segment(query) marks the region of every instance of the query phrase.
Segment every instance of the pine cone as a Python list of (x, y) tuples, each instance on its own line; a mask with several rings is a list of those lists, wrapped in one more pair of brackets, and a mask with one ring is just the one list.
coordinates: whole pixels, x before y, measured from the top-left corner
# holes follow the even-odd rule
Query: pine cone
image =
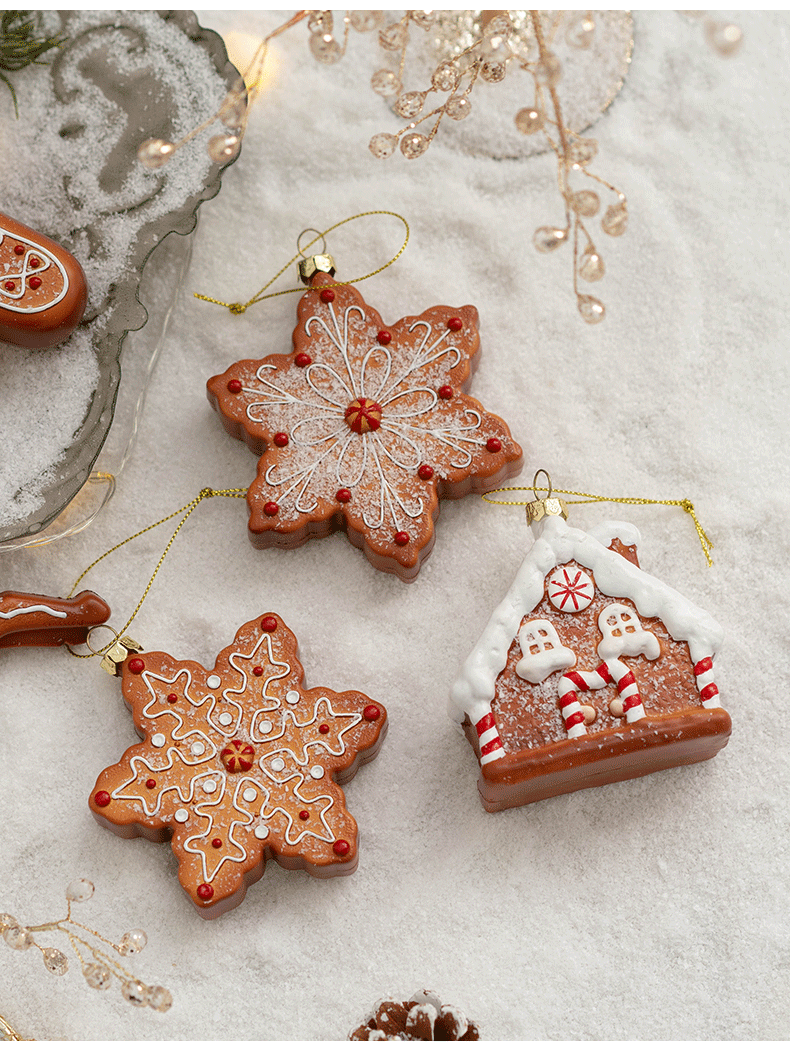
[(366, 1022), (352, 1031), (348, 1038), (352, 1041), (371, 1041), (394, 1040), (417, 1041), (476, 1041), (480, 1038), (478, 1026), (466, 1018), (462, 1012), (453, 1006), (442, 1005), (435, 993), (423, 990), (416, 993), (410, 1000), (401, 1002), (391, 998), (386, 998), (377, 1003)]

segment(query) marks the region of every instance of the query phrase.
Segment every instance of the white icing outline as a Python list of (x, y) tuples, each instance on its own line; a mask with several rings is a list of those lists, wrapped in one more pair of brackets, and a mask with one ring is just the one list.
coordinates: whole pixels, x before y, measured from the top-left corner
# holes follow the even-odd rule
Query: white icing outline
[(17, 608), (7, 612), (0, 611), (0, 619), (9, 620), (21, 615), (30, 614), (38, 612), (44, 613), (50, 616), (63, 619), (68, 617), (66, 612), (55, 610), (49, 606), (42, 604), (37, 604), (29, 606)]
[[(69, 288), (68, 274), (63, 264), (48, 249), (28, 238), (0, 227), (0, 247), (6, 235), (28, 245), (30, 249), (25, 254), (20, 263), (22, 267), (19, 271), (4, 272), (0, 281), (0, 307), (17, 313), (28, 314), (40, 313), (49, 310), (57, 304), (67, 295)], [(27, 280), (31, 276), (37, 275), (48, 270), (53, 263), (60, 272), (63, 280), (62, 290), (55, 298), (39, 306), (24, 308), (11, 304), (11, 302), (21, 300), (28, 290)], [(20, 279), (19, 291), (9, 292), (4, 288), (5, 279)], [(28, 269), (29, 258), (41, 255), (46, 262), (45, 266)]]

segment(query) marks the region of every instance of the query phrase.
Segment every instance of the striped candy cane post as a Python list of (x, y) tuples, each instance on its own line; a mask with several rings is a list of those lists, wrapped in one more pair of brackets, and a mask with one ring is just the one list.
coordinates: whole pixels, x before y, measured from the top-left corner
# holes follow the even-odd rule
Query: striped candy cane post
[(623, 709), (626, 713), (626, 722), (635, 722), (642, 718), (646, 715), (637, 684), (632, 671), (622, 662), (618, 659), (607, 659), (596, 671), (602, 674), (605, 672), (609, 677), (606, 682), (613, 681), (617, 684), (618, 693), (623, 700)]
[(598, 690), (612, 680), (607, 670), (605, 675), (601, 675), (601, 669), (607, 667), (603, 665), (592, 672), (569, 671), (560, 678), (558, 685), (559, 704), (569, 738), (575, 738), (587, 734), (584, 716), (579, 700), (579, 692), (586, 692), (593, 689)]
[(710, 709), (721, 707), (718, 688), (714, 681), (712, 657), (707, 657), (702, 659), (694, 665), (694, 671), (696, 684), (699, 691), (703, 707)]
[(480, 760), (481, 766), (498, 759), (503, 758), (505, 754), (495, 721), (493, 713), (489, 711), (475, 725), (479, 740), (480, 748)]

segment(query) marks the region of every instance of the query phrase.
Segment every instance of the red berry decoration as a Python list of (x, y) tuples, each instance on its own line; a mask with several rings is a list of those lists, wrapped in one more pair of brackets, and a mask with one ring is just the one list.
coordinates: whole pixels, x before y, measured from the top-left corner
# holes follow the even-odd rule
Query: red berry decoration
[(424, 464), (419, 467), (418, 472), (419, 478), (426, 481), (432, 479), (434, 474), (434, 469), (430, 465)]
[(496, 437), (490, 437), (486, 443), (486, 449), (491, 453), (496, 453), (500, 452), (502, 448), (502, 444), (500, 440)]
[(263, 673), (263, 667), (258, 665), (253, 668), (253, 675), (260, 677)]
[(265, 632), (274, 632), (277, 627), (277, 619), (272, 615), (266, 615), (261, 622), (261, 629)]
[(454, 332), (460, 331), (463, 327), (463, 320), (459, 317), (452, 317), (447, 321), (447, 325), (448, 329)]
[(38, 289), (41, 285), (42, 281), (40, 277), (36, 276), (31, 276), (28, 281), (29, 286), (33, 289)]
[(97, 806), (102, 807), (107, 807), (111, 801), (111, 797), (108, 791), (101, 790), (95, 793), (94, 800)]
[(15, 284), (13, 280), (9, 280), (4, 283), (4, 288), (9, 291), (13, 291), (15, 288)]
[(271, 501), (267, 501), (264, 506), (264, 512), (267, 516), (271, 517), (276, 516), (279, 511), (279, 507), (277, 502)]
[(438, 395), (441, 399), (448, 400), (452, 398), (454, 393), (452, 386), (448, 385), (442, 385), (438, 390)]
[(37, 268), (41, 263), (39, 258), (32, 256), (29, 262), (31, 268)]
[(294, 361), (297, 366), (303, 368), (309, 366), (312, 362), (312, 358), (307, 352), (300, 352), (295, 356)]
[(287, 446), (289, 442), (289, 438), (286, 432), (276, 432), (273, 438), (275, 445), (281, 448)]
[(410, 537), (408, 533), (404, 531), (396, 532), (393, 539), (396, 544), (400, 546), (405, 546), (409, 543)]
[(236, 394), (242, 391), (242, 382), (237, 379), (231, 379), (227, 384), (228, 391), (232, 393)]
[(14, 253), (19, 256), (24, 254), (25, 250), (24, 246), (20, 244), (14, 245)]
[(156, 787), (156, 783), (155, 779), (151, 778), (150, 778), (145, 781), (147, 789), (152, 789)]
[(173, 704), (177, 702), (177, 695), (173, 693), (172, 693), (168, 695), (167, 699), (168, 703), (169, 703)]
[(212, 847), (216, 849), (221, 848), (223, 844), (221, 838), (214, 838), (212, 841)]
[(365, 707), (363, 711), (363, 718), (371, 723), (375, 721), (381, 716), (381, 709), (377, 706), (372, 704)]
[(348, 503), (351, 499), (351, 492), (346, 488), (340, 488), (336, 493), (335, 497), (338, 502), (344, 503)]
[(214, 895), (214, 889), (210, 884), (204, 883), (197, 887), (197, 894), (200, 899), (206, 901), (211, 899)]
[(377, 340), (380, 345), (385, 346), (391, 343), (392, 337), (391, 333), (386, 330), (380, 330), (377, 334)]
[(330, 303), (335, 300), (335, 292), (330, 288), (324, 288), (320, 293), (320, 298), (322, 302), (326, 303)]
[(309, 819), (310, 815), (308, 811), (306, 810), (301, 810), (299, 813), (299, 818), (304, 821)]
[(327, 734), (329, 731), (329, 725), (325, 723), (322, 723), (319, 727), (319, 732), (322, 734)]
[(350, 845), (345, 839), (338, 839), (333, 846), (333, 852), (339, 856), (346, 856), (350, 851)]
[(137, 675), (141, 674), (145, 668), (145, 662), (140, 658), (132, 658), (128, 663), (128, 668), (131, 673)]

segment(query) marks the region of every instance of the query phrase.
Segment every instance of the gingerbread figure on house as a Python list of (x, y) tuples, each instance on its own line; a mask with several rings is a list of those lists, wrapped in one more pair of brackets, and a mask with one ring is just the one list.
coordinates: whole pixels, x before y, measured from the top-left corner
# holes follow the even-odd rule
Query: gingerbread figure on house
[(528, 515), (536, 538), (511, 587), (465, 663), (451, 693), (450, 714), (463, 727), (478, 756), (481, 770), (478, 786), (486, 810), (494, 811), (711, 758), (727, 743), (732, 720), (721, 706), (712, 666), (724, 635), (713, 618), (673, 589), (639, 568), (636, 551), (640, 533), (629, 523), (604, 523), (588, 533), (568, 526), (564, 502), (551, 496), (528, 504)]

